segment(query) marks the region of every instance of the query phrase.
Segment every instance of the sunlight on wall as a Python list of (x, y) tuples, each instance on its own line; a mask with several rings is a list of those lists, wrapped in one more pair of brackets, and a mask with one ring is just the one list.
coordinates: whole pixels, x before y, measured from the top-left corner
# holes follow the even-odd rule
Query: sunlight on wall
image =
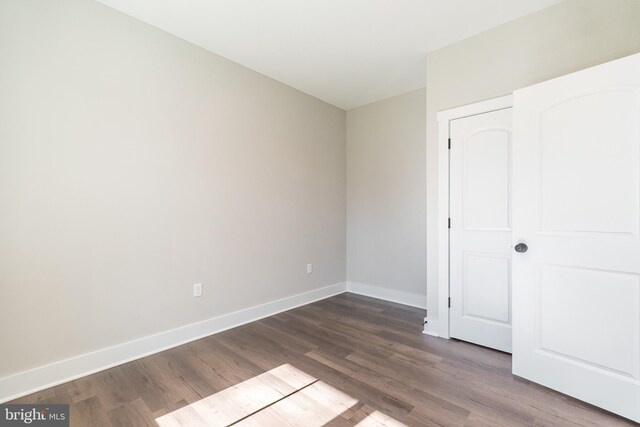
[[(339, 416), (345, 423), (366, 427), (381, 426), (403, 427), (405, 425), (375, 410), (364, 412), (351, 410), (359, 401), (287, 363), (271, 370), (214, 394), (156, 419), (156, 423), (161, 427), (187, 426), (192, 427), (219, 426), (296, 426), (321, 427)], [(360, 410), (367, 410), (366, 406)]]

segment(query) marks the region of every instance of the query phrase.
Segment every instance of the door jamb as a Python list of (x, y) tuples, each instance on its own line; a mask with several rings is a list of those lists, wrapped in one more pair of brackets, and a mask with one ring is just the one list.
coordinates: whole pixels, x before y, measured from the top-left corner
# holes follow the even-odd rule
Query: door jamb
[(449, 178), (450, 174), (449, 163), (449, 152), (450, 122), (454, 120), (513, 107), (513, 94), (443, 111), (437, 114), (438, 128), (438, 218), (438, 319), (426, 318), (425, 333), (447, 339), (450, 339), (449, 320), (449, 231), (448, 222), (450, 213), (449, 204)]

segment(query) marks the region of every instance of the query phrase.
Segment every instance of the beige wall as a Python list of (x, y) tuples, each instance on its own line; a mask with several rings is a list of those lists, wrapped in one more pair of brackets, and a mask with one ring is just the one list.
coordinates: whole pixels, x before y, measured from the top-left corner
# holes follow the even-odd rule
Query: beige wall
[(425, 90), (421, 89), (347, 111), (347, 278), (350, 287), (356, 286), (359, 291), (421, 306), (426, 304), (426, 223), (425, 118)]
[(437, 130), (436, 113), (443, 110), (511, 93), (517, 89), (575, 71), (635, 53), (640, 51), (640, 0), (569, 0), (555, 6), (496, 28), (474, 37), (429, 54), (427, 60), (427, 184), (428, 225), (427, 229), (428, 275), (428, 310), (430, 318), (438, 318), (438, 299), (437, 276), (438, 272), (437, 205), (438, 166), (437, 161)]
[[(345, 281), (345, 112), (91, 0), (3, 0), (0, 4), (0, 320), (0, 378), (5, 375), (247, 307)], [(192, 284), (204, 282), (204, 297), (192, 299)], [(306, 275), (306, 263), (314, 263), (314, 274)]]

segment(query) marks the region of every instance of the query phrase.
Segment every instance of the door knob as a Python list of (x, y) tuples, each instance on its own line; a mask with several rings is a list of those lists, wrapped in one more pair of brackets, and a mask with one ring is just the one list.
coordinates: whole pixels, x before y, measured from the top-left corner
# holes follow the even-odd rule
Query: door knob
[(520, 253), (524, 253), (527, 252), (528, 248), (528, 246), (524, 243), (518, 243), (514, 248), (516, 252)]

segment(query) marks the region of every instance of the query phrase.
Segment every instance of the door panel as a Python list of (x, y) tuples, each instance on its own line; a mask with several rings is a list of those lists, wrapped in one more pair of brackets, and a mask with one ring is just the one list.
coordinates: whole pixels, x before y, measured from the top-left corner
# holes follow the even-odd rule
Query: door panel
[(451, 121), (450, 133), (452, 141), (450, 153), (450, 215), (451, 219), (450, 240), (450, 333), (452, 337), (509, 352), (511, 351), (511, 256), (510, 199), (511, 108)]
[[(620, 233), (638, 233), (639, 180), (638, 171), (638, 120), (640, 116), (637, 91), (631, 87), (576, 96), (559, 102), (541, 112), (540, 116), (541, 148), (541, 229), (551, 231)], [(568, 173), (574, 171), (585, 173)]]
[(513, 255), (513, 373), (640, 422), (640, 58), (640, 54), (626, 58), (526, 88), (515, 93), (513, 164), (513, 243), (526, 242), (530, 250)]
[(467, 137), (461, 141), (463, 153), (463, 170), (464, 182), (462, 187), (463, 197), (463, 226), (465, 230), (509, 230), (509, 145), (510, 133), (504, 130), (489, 129), (480, 131)]
[(505, 255), (496, 255), (464, 252), (463, 303), (463, 317), (481, 319), (510, 325), (510, 257)]
[[(540, 349), (552, 352), (559, 356), (598, 368), (602, 368), (637, 379), (640, 371), (640, 356), (637, 337), (640, 330), (640, 276), (632, 274), (625, 274), (581, 268), (572, 268), (542, 265), (539, 268), (539, 300), (538, 304), (539, 344)], [(599, 322), (593, 322), (593, 313), (599, 313)], [(571, 317), (566, 315), (566, 307), (572, 307)], [(594, 334), (598, 335), (600, 339), (593, 339)], [(587, 329), (583, 325), (593, 325)]]

